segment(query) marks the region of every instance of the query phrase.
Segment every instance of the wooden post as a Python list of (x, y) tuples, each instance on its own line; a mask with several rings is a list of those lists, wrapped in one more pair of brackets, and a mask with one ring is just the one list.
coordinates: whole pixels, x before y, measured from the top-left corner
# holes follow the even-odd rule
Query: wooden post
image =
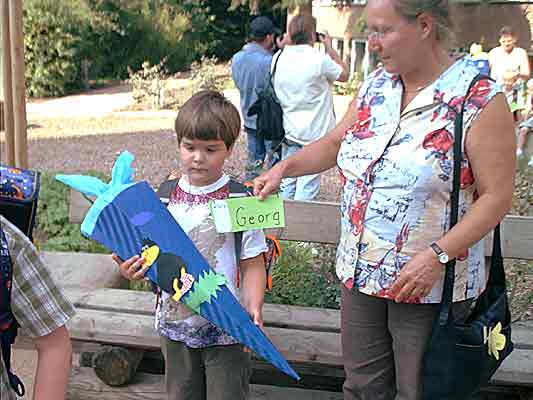
[(13, 101), (14, 128), (15, 134), (15, 166), (28, 169), (27, 133), (25, 87), (24, 37), (23, 32), (23, 5), (21, 0), (9, 1), (9, 17), (11, 44), (11, 57), (12, 79)]
[(344, 38), (344, 54), (343, 61), (348, 65), (350, 77), (353, 73), (352, 68), (352, 47), (353, 43), (352, 39), (351, 34), (347, 33), (345, 33)]
[(8, 0), (0, 0), (0, 7), (2, 51), (3, 75), (2, 79), (4, 96), (4, 122), (6, 145), (6, 158), (5, 162), (9, 165), (15, 165), (15, 150), (14, 127), (14, 122), (12, 86), (11, 53), (10, 36), (9, 13)]

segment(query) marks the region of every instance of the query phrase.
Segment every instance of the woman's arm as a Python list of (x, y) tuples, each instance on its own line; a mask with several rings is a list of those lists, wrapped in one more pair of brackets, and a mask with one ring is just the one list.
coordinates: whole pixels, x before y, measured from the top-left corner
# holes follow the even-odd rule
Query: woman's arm
[(263, 321), (262, 310), (264, 302), (264, 293), (266, 285), (266, 275), (263, 255), (259, 254), (258, 256), (248, 259), (240, 260), (240, 268), (242, 280), (242, 287), (244, 307), (251, 316), (255, 324), (262, 327), (263, 325)]
[(289, 177), (294, 177), (319, 173), (329, 169), (335, 166), (338, 152), (345, 132), (356, 123), (357, 117), (356, 98), (354, 97), (349, 106), (342, 120), (338, 123), (334, 129), (321, 139), (305, 146), (295, 154), (284, 160), (278, 163), (271, 169), (254, 180), (254, 195), (264, 198), (270, 194), (276, 192), (280, 185), (282, 178)]
[(514, 131), (514, 123), (511, 114), (505, 111), (506, 101), (503, 95), (497, 95), (487, 106), (473, 125), (466, 138), (465, 148), (471, 164), (479, 197), (473, 204), (468, 212), (455, 227), (448, 232), (438, 243), (452, 257), (456, 257), (481, 239), (501, 221), (511, 207), (514, 189), (516, 141)]
[[(461, 220), (436, 243), (454, 259), (480, 240), (501, 221), (511, 207), (514, 188), (515, 166), (515, 153), (516, 147), (512, 115), (508, 112), (505, 98), (498, 94), (486, 107), (473, 124), (466, 137), (465, 148), (471, 164), (479, 197)], [(444, 266), (438, 262), (436, 254), (429, 248), (417, 255), (401, 270), (399, 278), (390, 290), (396, 301), (400, 302), (410, 297), (427, 296), (437, 280), (444, 272)]]
[(71, 367), (72, 348), (69, 335), (65, 325), (58, 328), (46, 336), (35, 338), (34, 343), (37, 349), (38, 355), (38, 360), (34, 391), (34, 400), (60, 400), (65, 398), (68, 380)]

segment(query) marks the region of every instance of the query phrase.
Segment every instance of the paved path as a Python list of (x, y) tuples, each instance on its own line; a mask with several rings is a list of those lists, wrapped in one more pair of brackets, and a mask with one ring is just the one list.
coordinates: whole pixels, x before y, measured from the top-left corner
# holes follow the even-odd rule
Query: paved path
[(118, 85), (113, 87), (91, 90), (82, 94), (65, 96), (60, 98), (42, 99), (35, 101), (30, 100), (26, 105), (28, 118), (51, 118), (70, 117), (74, 118), (79, 117), (100, 117), (133, 104), (133, 97), (130, 85)]

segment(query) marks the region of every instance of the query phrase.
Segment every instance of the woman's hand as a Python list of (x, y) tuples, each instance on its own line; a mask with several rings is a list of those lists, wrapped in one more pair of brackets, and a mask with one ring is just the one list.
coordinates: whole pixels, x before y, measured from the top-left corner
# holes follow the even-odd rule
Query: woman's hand
[(145, 259), (137, 254), (124, 262), (116, 253), (112, 253), (112, 258), (117, 264), (119, 268), (120, 272), (122, 276), (129, 280), (138, 280), (145, 279), (144, 275), (150, 266), (144, 266)]
[(390, 297), (394, 299), (397, 303), (404, 302), (417, 302), (417, 300), (428, 295), (437, 281), (445, 274), (445, 266), (439, 262), (435, 252), (429, 248), (418, 254), (409, 261), (401, 270), (399, 276), (389, 291)]
[(257, 196), (261, 199), (265, 199), (269, 195), (278, 191), (283, 177), (282, 169), (278, 167), (279, 164), (262, 174), (253, 180), (254, 189), (253, 191), (255, 196)]

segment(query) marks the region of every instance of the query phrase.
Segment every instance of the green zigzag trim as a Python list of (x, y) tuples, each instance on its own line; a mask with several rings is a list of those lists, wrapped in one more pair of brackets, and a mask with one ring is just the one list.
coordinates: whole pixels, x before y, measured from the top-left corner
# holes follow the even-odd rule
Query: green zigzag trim
[(226, 284), (227, 280), (225, 276), (221, 274), (218, 274), (212, 270), (209, 270), (199, 277), (198, 281), (194, 283), (189, 295), (185, 296), (183, 300), (187, 306), (197, 313), (200, 314), (200, 305), (205, 302), (211, 303), (211, 298), (217, 298), (217, 291), (221, 290), (220, 286)]

